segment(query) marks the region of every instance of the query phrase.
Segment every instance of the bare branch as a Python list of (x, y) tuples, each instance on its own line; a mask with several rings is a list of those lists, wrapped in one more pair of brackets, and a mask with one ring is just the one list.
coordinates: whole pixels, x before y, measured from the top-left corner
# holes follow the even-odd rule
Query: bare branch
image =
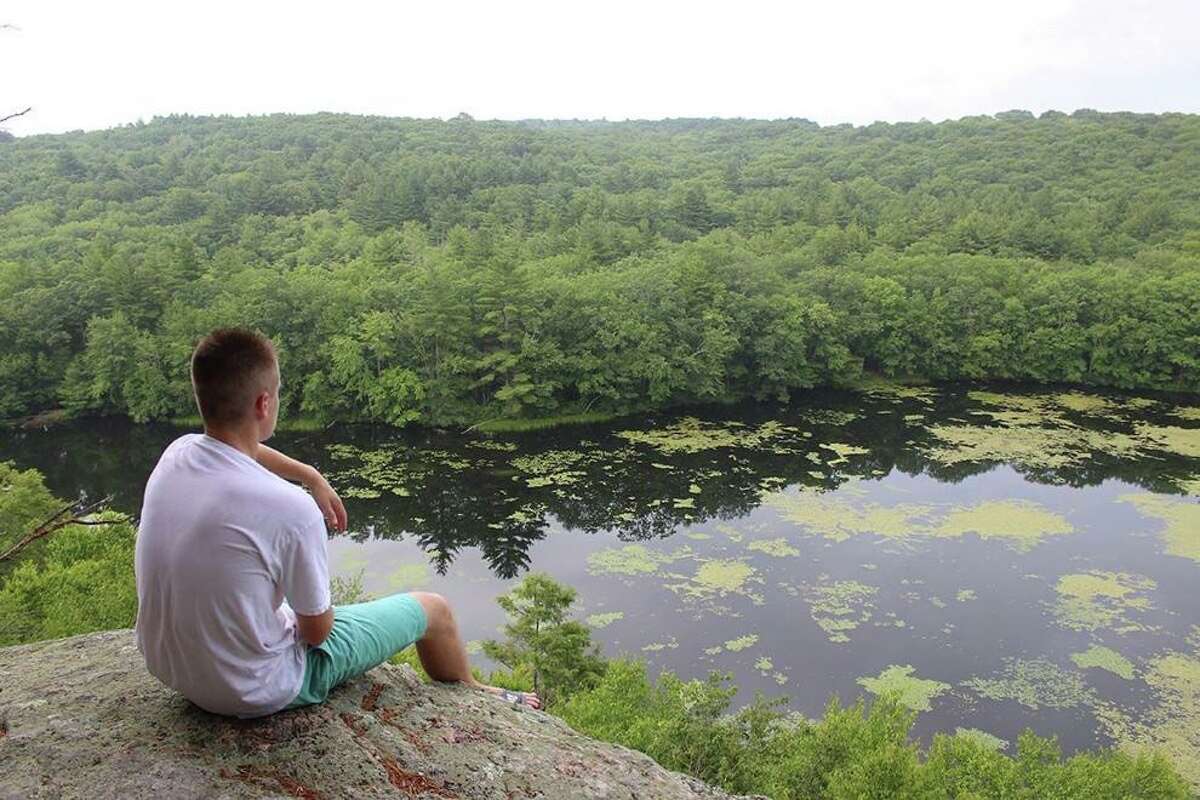
[[(21, 111), (0, 117), (0, 125), (2, 125), (8, 121), (22, 116), (32, 111), (32, 107), (28, 107)], [(0, 30), (20, 31), (21, 29), (15, 25), (7, 23), (0, 23)]]
[(27, 108), (19, 112), (14, 113), (0, 118), (0, 125), (10, 120), (24, 115), (28, 113), (34, 109), (31, 107), (27, 107)]
[(99, 500), (81, 507), (79, 503), (69, 504), (48, 518), (9, 550), (0, 555), (0, 561), (7, 560), (33, 542), (69, 525), (75, 524), (84, 525), (105, 525), (117, 523), (124, 520), (87, 520), (87, 516), (103, 508), (113, 497), (109, 495)]

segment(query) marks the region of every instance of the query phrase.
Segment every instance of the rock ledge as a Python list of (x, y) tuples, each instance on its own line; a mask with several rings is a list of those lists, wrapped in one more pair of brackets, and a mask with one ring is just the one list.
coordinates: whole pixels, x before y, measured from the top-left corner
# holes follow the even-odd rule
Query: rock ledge
[(209, 714), (160, 684), (146, 672), (131, 630), (118, 630), (0, 649), (0, 798), (19, 798), (398, 798), (487, 800), (598, 798), (683, 798), (726, 799), (731, 796), (692, 778), (663, 769), (645, 755), (579, 735), (556, 718), (540, 712), (512, 708), (499, 699), (460, 687), (423, 684), (409, 668), (383, 665), (335, 690), (325, 704), (244, 721)]

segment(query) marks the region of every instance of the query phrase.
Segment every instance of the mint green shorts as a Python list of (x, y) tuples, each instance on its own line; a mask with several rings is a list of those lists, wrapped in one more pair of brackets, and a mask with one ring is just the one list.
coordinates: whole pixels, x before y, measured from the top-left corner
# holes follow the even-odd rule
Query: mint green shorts
[(373, 668), (421, 638), (426, 631), (427, 621), (423, 606), (410, 594), (397, 594), (369, 602), (334, 607), (334, 622), (330, 634), (320, 645), (307, 647), (305, 672), (300, 691), (286, 709), (323, 702), (334, 687)]

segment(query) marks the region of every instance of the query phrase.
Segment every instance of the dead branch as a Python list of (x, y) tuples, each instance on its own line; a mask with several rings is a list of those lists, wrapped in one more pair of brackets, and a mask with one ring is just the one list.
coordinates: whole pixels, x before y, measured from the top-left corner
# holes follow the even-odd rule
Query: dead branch
[(69, 504), (48, 518), (20, 541), (0, 556), (0, 562), (8, 559), (33, 542), (69, 525), (103, 525), (112, 524), (123, 520), (90, 520), (85, 518), (107, 505), (112, 500), (112, 494), (84, 506), (77, 502)]
[(12, 119), (23, 116), (33, 110), (32, 106), (21, 111), (10, 114), (6, 116), (0, 117), (0, 125)]

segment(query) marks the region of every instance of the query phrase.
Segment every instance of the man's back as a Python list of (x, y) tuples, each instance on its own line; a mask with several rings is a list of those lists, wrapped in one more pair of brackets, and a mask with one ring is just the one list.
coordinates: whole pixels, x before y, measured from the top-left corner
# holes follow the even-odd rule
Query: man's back
[(190, 434), (175, 441), (164, 453), (147, 483), (136, 547), (135, 564), (138, 592), (137, 640), (150, 672), (206, 710), (245, 717), (261, 716), (281, 709), (297, 695), (304, 674), (305, 644), (297, 638), (294, 610), (305, 615), (319, 615), (330, 607), (324, 519), (308, 494), (274, 475), (236, 448), (204, 434)]

